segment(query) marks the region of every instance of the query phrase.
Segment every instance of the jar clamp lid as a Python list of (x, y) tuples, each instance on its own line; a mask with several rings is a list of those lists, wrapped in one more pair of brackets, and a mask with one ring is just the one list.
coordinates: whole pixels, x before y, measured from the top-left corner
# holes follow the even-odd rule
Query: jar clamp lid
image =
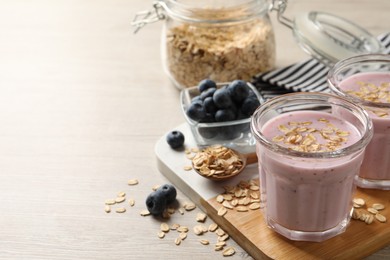
[(283, 14), (287, 6), (287, 0), (272, 0), (271, 11), (276, 11), (278, 20), (283, 24), (292, 29), (294, 36), (301, 48), (313, 57), (327, 65), (331, 65), (342, 59), (361, 54), (378, 53), (383, 53), (383, 47), (377, 39), (364, 29), (348, 20), (331, 14), (313, 11), (305, 13), (296, 17), (293, 21), (283, 16)]

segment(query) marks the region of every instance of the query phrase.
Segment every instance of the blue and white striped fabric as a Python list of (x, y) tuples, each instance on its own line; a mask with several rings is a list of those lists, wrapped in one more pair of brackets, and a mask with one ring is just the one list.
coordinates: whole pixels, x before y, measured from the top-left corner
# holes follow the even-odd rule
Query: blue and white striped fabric
[[(330, 92), (326, 81), (326, 77), (329, 70), (325, 65), (314, 59), (310, 59), (279, 69), (257, 75), (252, 82), (259, 90), (265, 100), (266, 100), (279, 95), (294, 92)], [(390, 54), (390, 32), (378, 36), (378, 38), (384, 47), (387, 54)]]

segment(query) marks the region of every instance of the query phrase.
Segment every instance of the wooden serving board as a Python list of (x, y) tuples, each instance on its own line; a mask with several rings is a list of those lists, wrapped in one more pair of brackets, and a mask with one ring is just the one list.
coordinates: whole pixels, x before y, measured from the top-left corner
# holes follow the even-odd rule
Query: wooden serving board
[[(389, 219), (386, 223), (375, 222), (369, 225), (361, 221), (351, 220), (346, 232), (323, 242), (310, 242), (292, 241), (285, 238), (267, 227), (263, 218), (261, 210), (242, 212), (231, 210), (223, 217), (217, 216), (217, 209), (221, 206), (216, 200), (216, 196), (224, 192), (223, 185), (235, 185), (242, 180), (258, 180), (257, 165), (249, 165), (242, 174), (230, 180), (222, 182), (216, 182), (205, 179), (193, 171), (185, 171), (184, 166), (192, 164), (183, 151), (175, 151), (168, 146), (164, 135), (157, 143), (155, 149), (159, 170), (177, 187), (199, 206), (218, 224), (229, 233), (231, 237), (255, 259), (357, 259), (365, 257), (390, 244), (390, 191), (370, 190), (358, 188), (355, 197), (362, 197), (368, 205), (375, 203), (383, 203), (386, 208), (380, 212)], [(186, 139), (185, 148), (194, 148), (196, 144), (187, 125), (183, 124), (174, 129), (184, 133)]]

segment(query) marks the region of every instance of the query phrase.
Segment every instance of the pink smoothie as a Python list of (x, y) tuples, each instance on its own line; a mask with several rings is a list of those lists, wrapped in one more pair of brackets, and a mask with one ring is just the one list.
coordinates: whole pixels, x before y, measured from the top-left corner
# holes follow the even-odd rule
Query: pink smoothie
[[(367, 110), (373, 122), (374, 130), (374, 134), (372, 139), (366, 149), (365, 156), (359, 176), (364, 179), (378, 181), (384, 180), (388, 182), (388, 189), (390, 189), (390, 108), (384, 108), (380, 109), (368, 106), (363, 107)], [(339, 85), (340, 89), (352, 95), (363, 99), (367, 101), (378, 102), (390, 104), (390, 73), (372, 72), (368, 73), (364, 73), (356, 74), (341, 81)]]
[[(354, 178), (358, 173), (362, 161), (363, 151), (337, 158), (325, 157), (315, 158), (288, 156), (272, 151), (257, 143), (257, 153), (259, 161), (260, 182), (262, 186), (262, 199), (266, 201), (265, 214), (267, 218), (267, 223), (277, 230), (281, 229), (310, 232), (326, 231), (339, 226), (345, 227), (349, 220), (352, 207), (352, 197), (355, 189)], [(295, 111), (276, 116), (268, 121), (261, 127), (261, 131), (266, 138), (283, 147), (308, 153), (321, 153), (329, 151), (336, 151), (349, 146), (361, 139), (361, 135), (354, 125), (329, 113), (314, 111)], [(296, 138), (291, 139), (292, 133), (300, 133)]]

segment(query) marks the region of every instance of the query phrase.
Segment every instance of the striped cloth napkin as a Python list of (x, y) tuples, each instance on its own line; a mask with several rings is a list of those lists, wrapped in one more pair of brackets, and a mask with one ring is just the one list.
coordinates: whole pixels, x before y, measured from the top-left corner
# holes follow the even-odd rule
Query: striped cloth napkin
[[(308, 59), (308, 60), (290, 65), (286, 67), (268, 72), (260, 74), (254, 77), (252, 84), (256, 86), (262, 96), (266, 100), (279, 95), (294, 92), (329, 92), (329, 90), (326, 79), (329, 68), (315, 59)], [(378, 36), (378, 40), (381, 42), (385, 49), (386, 54), (390, 54), (390, 31), (389, 33), (385, 33)]]

